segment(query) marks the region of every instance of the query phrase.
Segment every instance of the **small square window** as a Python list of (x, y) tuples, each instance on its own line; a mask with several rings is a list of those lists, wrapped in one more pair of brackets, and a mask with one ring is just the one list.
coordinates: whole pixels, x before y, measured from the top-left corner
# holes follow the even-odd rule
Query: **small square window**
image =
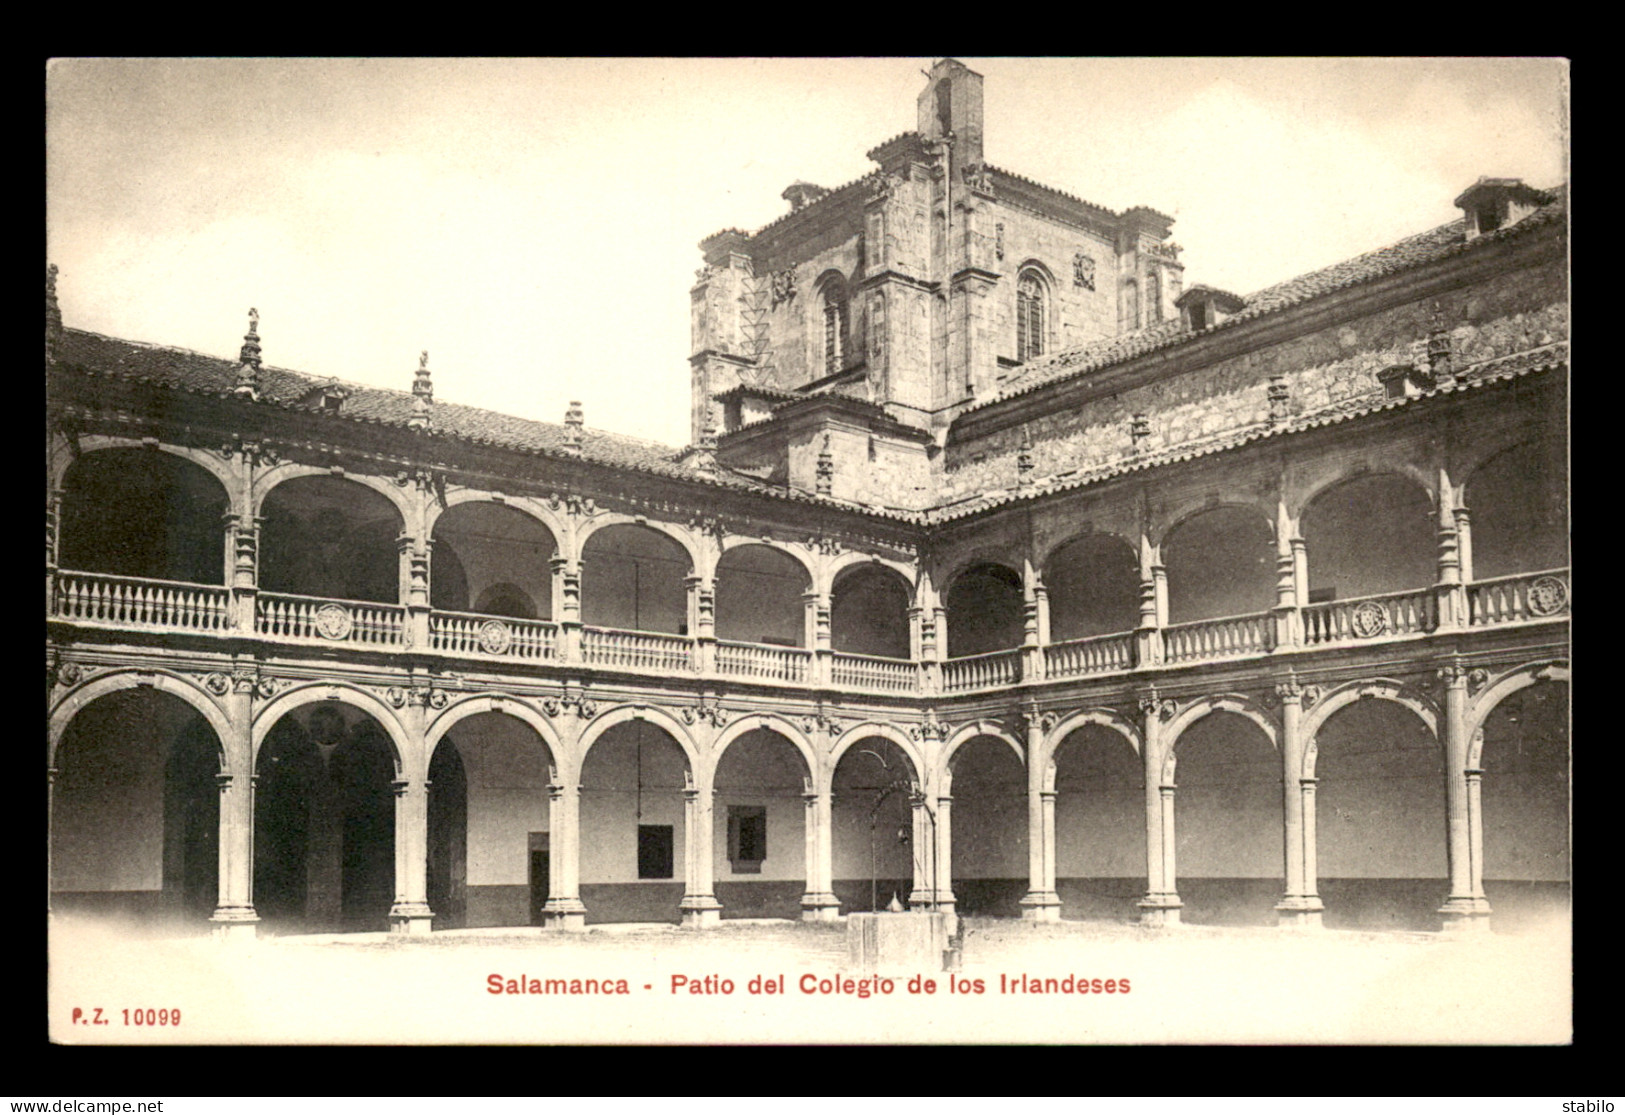
[(728, 849), (732, 870), (736, 873), (759, 873), (766, 856), (766, 807), (752, 806), (730, 806), (728, 810)]
[(674, 828), (670, 825), (638, 825), (638, 878), (643, 879), (669, 879), (673, 877), (673, 866)]

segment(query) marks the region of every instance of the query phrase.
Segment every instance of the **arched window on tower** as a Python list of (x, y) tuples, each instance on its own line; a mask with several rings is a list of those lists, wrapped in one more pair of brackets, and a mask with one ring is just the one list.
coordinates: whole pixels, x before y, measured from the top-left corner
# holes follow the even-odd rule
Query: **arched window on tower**
[(1147, 324), (1161, 321), (1163, 316), (1162, 303), (1162, 292), (1160, 275), (1155, 269), (1147, 273), (1145, 291)]
[(1044, 350), (1045, 291), (1043, 283), (1035, 273), (1029, 271), (1021, 274), (1016, 288), (1017, 322), (1017, 360), (1025, 362), (1042, 354)]
[(849, 308), (846, 284), (837, 277), (831, 277), (822, 286), (821, 308), (823, 329), (824, 374), (831, 375), (842, 371), (847, 362), (849, 346)]

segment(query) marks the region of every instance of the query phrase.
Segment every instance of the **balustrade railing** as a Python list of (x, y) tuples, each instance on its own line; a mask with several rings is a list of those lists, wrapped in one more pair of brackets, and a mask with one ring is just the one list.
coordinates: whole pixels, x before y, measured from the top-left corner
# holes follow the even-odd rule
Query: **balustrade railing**
[(1162, 629), (1164, 661), (1169, 664), (1263, 653), (1272, 649), (1273, 619), (1269, 612), (1246, 615), (1191, 622), (1168, 626)]
[(72, 621), (166, 630), (195, 631), (226, 631), (232, 628), (231, 594), (226, 587), (61, 570), (55, 580), (52, 616)]
[(255, 633), (270, 639), (321, 644), (341, 644), (394, 649), (406, 646), (405, 609), (401, 606), (262, 592), (256, 596)]
[(716, 670), (726, 676), (794, 682), (806, 682), (811, 676), (810, 654), (807, 650), (760, 644), (719, 641), (716, 645)]
[(942, 689), (946, 694), (1020, 682), (1021, 677), (1021, 650), (1011, 649), (970, 656), (947, 659), (942, 664)]
[(556, 657), (557, 625), (544, 621), (453, 612), (435, 611), (430, 614), (430, 647), (435, 650), (462, 655), (495, 657), (528, 661), (552, 660)]
[(582, 631), (582, 655), (585, 663), (636, 669), (671, 671), (687, 671), (692, 669), (692, 641), (684, 637), (660, 634), (583, 626)]
[(1570, 576), (1567, 568), (1475, 581), (1467, 586), (1469, 621), (1471, 626), (1482, 626), (1564, 615), (1570, 612)]
[(1310, 646), (1329, 643), (1431, 631), (1437, 627), (1437, 591), (1431, 588), (1308, 605), (1302, 609), (1304, 644)]
[(1128, 669), (1133, 667), (1135, 638), (1133, 631), (1066, 641), (1045, 647), (1045, 676), (1051, 679), (1090, 675)]
[(831, 667), (832, 683), (837, 686), (894, 692), (914, 692), (918, 687), (918, 668), (913, 661), (837, 652), (833, 654)]

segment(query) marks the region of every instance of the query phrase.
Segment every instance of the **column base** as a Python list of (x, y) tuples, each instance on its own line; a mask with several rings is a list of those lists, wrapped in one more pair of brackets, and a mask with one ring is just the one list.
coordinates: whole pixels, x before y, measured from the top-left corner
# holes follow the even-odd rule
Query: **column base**
[(1050, 922), (1059, 921), (1062, 903), (1057, 894), (1052, 891), (1031, 891), (1018, 902), (1022, 909), (1021, 915), (1024, 920), (1036, 922)]
[(1287, 896), (1275, 907), (1278, 927), (1296, 929), (1323, 929), (1322, 916), (1325, 907), (1317, 895), (1308, 896)]
[(840, 913), (840, 902), (832, 892), (808, 892), (801, 898), (802, 920), (826, 922), (837, 920)]
[(721, 904), (713, 895), (685, 896), (679, 907), (682, 912), (682, 924), (687, 928), (704, 928), (720, 924)]
[(223, 906), (217, 908), (210, 920), (214, 937), (221, 942), (233, 942), (252, 941), (257, 938), (257, 925), (260, 919), (252, 906)]
[(1481, 897), (1461, 896), (1451, 896), (1437, 912), (1443, 917), (1443, 932), (1453, 935), (1475, 935), (1488, 932), (1490, 928), (1489, 916), (1492, 910), (1487, 900)]
[(431, 931), (434, 914), (426, 903), (403, 903), (395, 904), (388, 915), (389, 925), (389, 933), (393, 936), (411, 936), (428, 935)]
[(566, 898), (554, 899), (550, 898), (543, 908), (544, 926), (549, 929), (567, 931), (584, 931), (586, 908), (579, 898)]
[(1180, 911), (1182, 903), (1176, 894), (1152, 894), (1138, 901), (1137, 905), (1141, 912), (1140, 923), (1143, 927), (1158, 928), (1172, 928), (1180, 925)]

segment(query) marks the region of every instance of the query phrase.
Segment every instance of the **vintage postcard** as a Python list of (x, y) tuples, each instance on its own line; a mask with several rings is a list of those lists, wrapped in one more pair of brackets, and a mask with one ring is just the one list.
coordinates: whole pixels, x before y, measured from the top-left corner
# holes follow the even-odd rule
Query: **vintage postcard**
[(59, 1044), (880, 1042), (1562, 1044), (1571, 1041), (1568, 448), (1568, 64), (1562, 59), (592, 59), (58, 59), (47, 65), (47, 723), (50, 1036)]

